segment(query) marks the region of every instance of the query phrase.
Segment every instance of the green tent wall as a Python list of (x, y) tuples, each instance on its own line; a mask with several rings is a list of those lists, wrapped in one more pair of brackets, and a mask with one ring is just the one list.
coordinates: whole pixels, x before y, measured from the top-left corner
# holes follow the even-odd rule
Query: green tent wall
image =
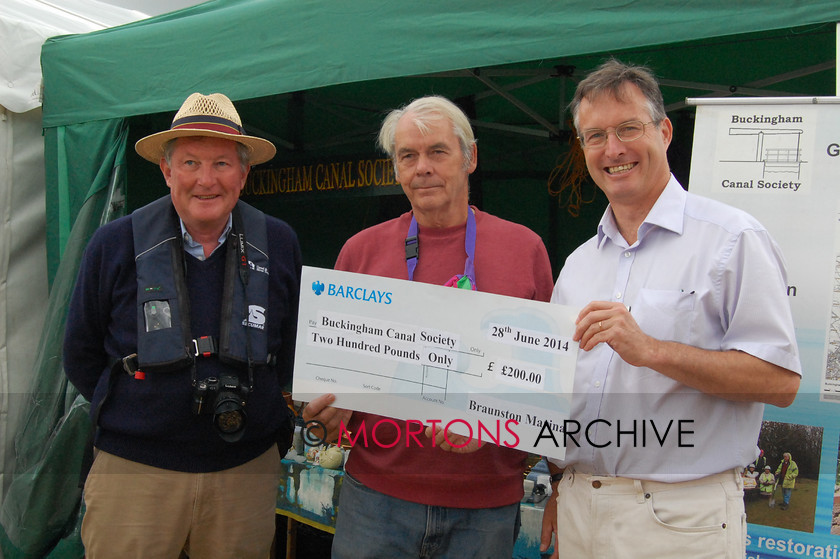
[[(28, 408), (18, 438), (19, 458), (12, 489), (0, 510), (0, 544), (6, 557), (80, 557), (76, 450), (84, 443), (85, 405), (62, 378), (61, 343), (67, 303), (82, 250), (95, 227), (167, 192), (158, 169), (134, 155), (132, 144), (145, 134), (163, 129), (190, 92), (223, 92), (235, 100), (248, 132), (274, 140), (279, 153), (267, 168), (374, 155), (373, 142), (384, 112), (423, 94), (438, 93), (457, 100), (472, 118), (479, 142), (479, 168), (472, 180), (473, 201), (490, 212), (528, 225), (542, 236), (557, 267), (572, 248), (591, 235), (605, 203), (588, 184), (582, 194), (593, 199), (574, 218), (547, 191), (550, 172), (564, 161), (571, 137), (565, 109), (577, 80), (609, 55), (651, 66), (659, 76), (677, 135), (669, 153), (674, 172), (686, 185), (694, 114), (683, 99), (705, 95), (827, 96), (835, 93), (836, 22), (840, 20), (840, 4), (835, 0), (747, 0), (520, 1), (480, 0), (389, 3), (367, 0), (340, 3), (320, 0), (215, 0), (178, 12), (98, 32), (50, 39), (41, 51), (44, 83), (43, 119), (46, 155), (48, 248), (51, 301)], [(330, 266), (342, 242), (352, 233), (406, 209), (403, 196), (360, 196), (342, 192), (332, 194), (302, 193), (248, 200), (291, 223), (301, 237), (305, 264)]]

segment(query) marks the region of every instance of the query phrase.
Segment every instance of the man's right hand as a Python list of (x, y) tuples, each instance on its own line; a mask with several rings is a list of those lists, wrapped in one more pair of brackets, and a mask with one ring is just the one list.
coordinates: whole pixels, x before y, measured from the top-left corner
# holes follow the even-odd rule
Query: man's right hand
[(353, 411), (330, 406), (336, 399), (335, 394), (324, 394), (314, 399), (307, 404), (303, 410), (302, 415), (304, 420), (307, 424), (311, 421), (316, 421), (321, 423), (326, 428), (325, 443), (336, 441), (339, 435), (340, 427), (344, 424), (344, 430), (347, 431), (347, 425), (352, 415)]

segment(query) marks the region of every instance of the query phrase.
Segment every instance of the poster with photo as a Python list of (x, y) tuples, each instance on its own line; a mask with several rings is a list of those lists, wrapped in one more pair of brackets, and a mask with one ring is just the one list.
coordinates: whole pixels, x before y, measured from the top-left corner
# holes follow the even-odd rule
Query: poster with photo
[(799, 393), (792, 407), (782, 409), (767, 405), (759, 444), (774, 476), (789, 474), (789, 469), (779, 470), (785, 452), (797, 463), (798, 475), (784, 492), (781, 480), (772, 495), (746, 494), (748, 533), (747, 556), (764, 559), (801, 557), (840, 558), (840, 524), (838, 506), (840, 499), (840, 421), (840, 282), (840, 98), (696, 99), (688, 102), (698, 105), (688, 191), (741, 208), (757, 218), (771, 233), (784, 254), (787, 266), (787, 292), (794, 318), (803, 371)]

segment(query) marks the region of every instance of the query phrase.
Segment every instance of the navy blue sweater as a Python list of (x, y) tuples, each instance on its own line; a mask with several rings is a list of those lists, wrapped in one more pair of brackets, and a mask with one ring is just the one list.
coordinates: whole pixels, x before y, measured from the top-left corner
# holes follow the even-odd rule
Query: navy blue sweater
[[(254, 379), (254, 389), (246, 403), (247, 422), (244, 437), (236, 443), (224, 442), (212, 427), (212, 415), (194, 415), (191, 410), (191, 370), (161, 373), (147, 373), (143, 381), (122, 373), (116, 376), (109, 397), (100, 413), (96, 447), (123, 458), (166, 469), (191, 472), (217, 471), (243, 464), (264, 452), (273, 444), (283, 416), (282, 388), (290, 382), (293, 365), (301, 265), (300, 251), (296, 235), (286, 222), (267, 216), (269, 259), (269, 304), (266, 314), (269, 351), (278, 356), (277, 366), (258, 369)], [(68, 377), (95, 410), (105, 393), (109, 375), (108, 362), (136, 352), (137, 289), (131, 216), (126, 216), (103, 226), (95, 232), (85, 251), (68, 314), (64, 350), (64, 367)], [(186, 272), (190, 301), (192, 336), (219, 336), (225, 252), (225, 245), (204, 261), (186, 255)], [(235, 371), (212, 357), (197, 359), (197, 377), (201, 379)]]

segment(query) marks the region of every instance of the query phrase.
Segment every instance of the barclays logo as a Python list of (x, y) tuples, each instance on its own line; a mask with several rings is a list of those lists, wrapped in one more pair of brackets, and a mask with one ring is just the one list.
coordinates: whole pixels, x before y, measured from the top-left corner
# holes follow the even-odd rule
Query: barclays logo
[(317, 280), (312, 283), (312, 289), (316, 296), (320, 296), (323, 292), (325, 287), (323, 283)]
[(331, 283), (326, 286), (321, 281), (317, 280), (312, 283), (312, 289), (316, 296), (319, 296), (326, 291), (326, 295), (361, 301), (378, 303), (388, 305), (392, 303), (392, 293), (347, 285), (336, 285)]

